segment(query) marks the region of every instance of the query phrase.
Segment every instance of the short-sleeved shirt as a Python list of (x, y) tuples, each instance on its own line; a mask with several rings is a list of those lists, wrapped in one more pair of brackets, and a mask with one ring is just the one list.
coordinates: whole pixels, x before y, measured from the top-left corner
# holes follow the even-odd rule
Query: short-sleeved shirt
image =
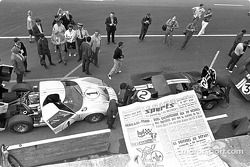
[(240, 55), (244, 54), (244, 50), (243, 43), (239, 43), (236, 47), (234, 52), (236, 52), (234, 53), (238, 56), (242, 56)]

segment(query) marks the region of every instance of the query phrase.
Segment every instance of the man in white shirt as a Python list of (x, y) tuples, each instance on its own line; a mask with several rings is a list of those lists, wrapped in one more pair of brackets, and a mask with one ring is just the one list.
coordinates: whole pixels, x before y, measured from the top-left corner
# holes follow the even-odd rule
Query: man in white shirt
[(231, 60), (229, 62), (226, 68), (228, 70), (229, 70), (230, 73), (232, 73), (232, 71), (235, 66), (241, 57), (242, 57), (246, 50), (248, 46), (249, 42), (250, 41), (244, 41), (243, 43), (239, 43), (236, 47), (234, 51), (235, 52), (232, 52)]
[(67, 64), (65, 58), (65, 54), (61, 54), (63, 53), (63, 49), (65, 48), (66, 38), (65, 40), (65, 35), (64, 35), (66, 30), (60, 19), (58, 19), (56, 23), (53, 27), (52, 34), (52, 39), (51, 37), (52, 42), (56, 47), (56, 51), (58, 54), (59, 59), (58, 63), (59, 63), (63, 62), (65, 66)]
[(82, 23), (78, 23), (77, 26), (78, 24), (78, 29), (76, 31), (76, 40), (78, 53), (79, 57), (77, 61), (80, 62), (82, 58), (81, 59), (80, 52), (80, 47), (82, 43), (83, 42), (85, 41), (86, 43), (86, 39), (89, 35), (88, 31), (85, 29)]
[(207, 26), (211, 20), (212, 16), (212, 11), (211, 13), (212, 9), (210, 7), (204, 15), (204, 19), (202, 21), (202, 27), (200, 31), (197, 36), (198, 38), (201, 34), (202, 36), (205, 32), (205, 30)]
[(197, 23), (200, 18), (201, 18), (202, 14), (204, 14), (205, 10), (204, 8), (204, 4), (200, 4), (200, 6), (196, 7), (194, 7), (192, 8), (193, 12), (193, 20), (195, 24)]
[(73, 30), (73, 25), (71, 24), (68, 25), (68, 30), (65, 32), (66, 44), (69, 54), (69, 58), (72, 54), (75, 56), (76, 56), (76, 32), (77, 31)]
[(95, 32), (91, 37), (91, 42), (93, 54), (94, 63), (97, 68), (98, 66), (98, 55), (100, 51), (101, 41), (101, 36), (99, 32), (100, 31), (95, 31)]
[(27, 28), (29, 35), (29, 42), (31, 43), (32, 42), (33, 30), (32, 31), (33, 23), (32, 16), (32, 12), (29, 10), (27, 13)]

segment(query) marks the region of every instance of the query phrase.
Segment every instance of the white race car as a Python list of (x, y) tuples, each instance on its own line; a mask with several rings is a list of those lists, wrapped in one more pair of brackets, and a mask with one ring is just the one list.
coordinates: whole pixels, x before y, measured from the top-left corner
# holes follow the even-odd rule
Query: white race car
[[(86, 77), (84, 78), (80, 78), (68, 80), (56, 81), (43, 81), (39, 83), (39, 91), (29, 91), (19, 94), (18, 98), (11, 100), (7, 95), (13, 96), (13, 92), (5, 94), (3, 96), (3, 102), (8, 104), (8, 109), (0, 114), (1, 118), (4, 118), (5, 124), (12, 130), (16, 132), (23, 133), (30, 131), (34, 127), (43, 126), (47, 124), (55, 133), (57, 133), (63, 130), (76, 121), (85, 120), (89, 122), (100, 122), (106, 114), (111, 99), (117, 100), (117, 96), (113, 88), (106, 85), (102, 80), (91, 77)], [(16, 86), (13, 91), (18, 91), (23, 90), (23, 87)], [(15, 106), (15, 111), (13, 111), (11, 106)]]

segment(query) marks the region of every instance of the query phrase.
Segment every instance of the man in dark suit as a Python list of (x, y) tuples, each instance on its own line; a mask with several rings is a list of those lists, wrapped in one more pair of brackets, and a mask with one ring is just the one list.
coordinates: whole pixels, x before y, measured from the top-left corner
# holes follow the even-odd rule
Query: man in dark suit
[(113, 125), (115, 121), (116, 115), (117, 117), (118, 109), (118, 105), (115, 99), (111, 99), (109, 103), (109, 106), (107, 110), (107, 120), (108, 128), (110, 129), (114, 129)]
[(91, 37), (87, 37), (86, 42), (85, 41), (83, 42), (82, 43), (80, 47), (80, 57), (82, 57), (82, 72), (84, 72), (88, 75), (92, 75), (91, 74), (89, 71), (89, 65), (91, 61), (90, 58), (91, 60), (92, 54), (92, 50), (90, 45), (91, 39)]
[(48, 40), (45, 37), (43, 33), (42, 35), (41, 33), (40, 38), (38, 41), (38, 53), (40, 57), (40, 61), (41, 65), (45, 67), (46, 70), (48, 68), (45, 61), (45, 55), (46, 55), (49, 61), (50, 65), (56, 65), (52, 62), (51, 57), (51, 55), (48, 44)]
[(25, 46), (21, 40), (20, 42), (20, 39), (16, 37), (15, 39), (14, 37), (14, 46), (18, 47), (20, 50), (20, 52), (18, 53), (23, 54), (21, 55), (25, 58), (24, 59), (25, 72), (31, 72), (31, 71), (27, 69), (27, 51)]
[(25, 57), (20, 54), (20, 49), (16, 46), (14, 46), (11, 50), (12, 54), (11, 55), (11, 61), (13, 65), (14, 69), (14, 73), (15, 72), (17, 77), (16, 78), (17, 83), (21, 83), (23, 82), (23, 78), (25, 71), (24, 61)]
[(111, 43), (110, 42), (110, 34), (112, 37), (112, 43), (115, 43), (114, 36), (115, 36), (116, 26), (118, 22), (117, 19), (118, 18), (114, 16), (114, 12), (111, 12), (109, 17), (107, 17), (105, 22), (106, 26), (107, 36), (107, 44)]
[(35, 25), (33, 27), (33, 34), (35, 38), (36, 43), (37, 43), (40, 37), (40, 35), (44, 33), (43, 30), (41, 22), (42, 21), (38, 18), (36, 18), (35, 21)]
[(151, 16), (151, 14), (150, 13), (146, 13), (148, 14), (144, 17), (143, 18), (141, 21), (142, 27), (141, 28), (141, 32), (139, 38), (139, 40), (143, 40), (147, 32), (148, 28), (152, 21)]

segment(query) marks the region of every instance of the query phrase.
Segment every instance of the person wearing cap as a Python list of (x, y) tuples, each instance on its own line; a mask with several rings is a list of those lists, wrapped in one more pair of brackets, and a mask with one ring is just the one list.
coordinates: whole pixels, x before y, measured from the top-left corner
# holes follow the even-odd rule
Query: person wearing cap
[(78, 24), (78, 29), (76, 31), (76, 40), (77, 44), (78, 54), (79, 57), (77, 61), (80, 62), (82, 59), (80, 55), (80, 47), (83, 41), (86, 41), (86, 39), (89, 35), (89, 34), (86, 28), (85, 29), (82, 23), (78, 23), (77, 26)]
[(38, 42), (38, 51), (40, 58), (40, 64), (45, 67), (46, 70), (48, 68), (45, 61), (45, 57), (46, 55), (49, 61), (50, 65), (54, 65), (52, 66), (56, 65), (52, 62), (51, 55), (48, 43), (48, 41), (45, 37), (43, 33), (42, 35), (41, 33), (40, 38)]
[(240, 33), (239, 32), (235, 38), (234, 43), (233, 41), (233, 45), (230, 50), (228, 54), (231, 58), (232, 53), (235, 49), (237, 45), (241, 42), (242, 42), (243, 37), (246, 33), (246, 31), (244, 28)]
[(65, 32), (66, 44), (69, 54), (68, 54), (70, 58), (73, 53), (73, 56), (76, 56), (76, 32), (77, 31), (73, 30), (73, 25), (71, 24), (68, 25), (68, 30)]
[(27, 29), (29, 36), (29, 41), (30, 43), (33, 42), (32, 39), (33, 33), (33, 29), (32, 31), (33, 25), (32, 14), (31, 10), (28, 10), (27, 15)]
[(98, 67), (98, 55), (100, 51), (101, 43), (101, 36), (99, 32), (99, 31), (96, 30), (95, 32), (91, 37), (91, 45), (93, 53), (93, 58), (95, 66)]
[(114, 64), (112, 68), (108, 74), (108, 78), (111, 80), (112, 79), (112, 75), (115, 73), (121, 73), (121, 68), (122, 62), (124, 58), (124, 56), (122, 52), (123, 44), (123, 42), (119, 42), (118, 45), (119, 46), (115, 49), (113, 57)]
[(82, 59), (82, 72), (84, 72), (88, 75), (92, 75), (91, 74), (89, 71), (89, 67), (92, 57), (93, 53), (91, 47), (91, 38), (90, 36), (86, 38), (86, 43), (85, 41), (83, 42), (82, 43), (80, 47), (80, 51), (79, 55)]
[(143, 19), (141, 21), (141, 32), (139, 36), (139, 40), (143, 41), (142, 40), (146, 37), (145, 36), (148, 30), (148, 28), (152, 21), (151, 14), (149, 13), (148, 12), (144, 18), (143, 16)]
[(25, 57), (20, 54), (20, 50), (17, 46), (13, 46), (13, 48), (11, 50), (11, 61), (14, 68), (13, 69), (16, 74), (16, 82), (18, 83), (22, 83), (23, 81), (23, 77), (25, 73), (25, 67), (24, 63)]
[(113, 12), (111, 12), (109, 16), (110, 17), (107, 17), (105, 22), (106, 26), (107, 36), (107, 44), (111, 43), (110, 42), (110, 34), (112, 37), (112, 43), (116, 44), (115, 43), (115, 34), (116, 28), (118, 21), (116, 16), (115, 18), (115, 13)]
[(24, 62), (23, 60), (25, 68), (25, 72), (31, 72), (31, 71), (27, 69), (27, 52), (26, 48), (24, 44), (20, 39), (16, 37), (15, 39), (14, 37), (14, 46), (15, 46), (19, 49), (19, 53), (24, 57)]
[(235, 66), (239, 60), (244, 54), (248, 46), (249, 42), (250, 41), (245, 41), (242, 43), (238, 43), (238, 44), (235, 49), (232, 53), (231, 55), (231, 59), (228, 64), (226, 68), (226, 70), (228, 70), (231, 74), (232, 72), (232, 71)]
[(43, 28), (41, 22), (42, 21), (38, 18), (36, 18), (35, 21), (35, 23), (32, 29), (33, 29), (33, 34), (35, 38), (35, 40), (37, 43), (40, 38), (40, 35), (44, 33)]
[(55, 45), (56, 51), (58, 55), (59, 61), (58, 59), (58, 63), (59, 63), (63, 62), (65, 66), (67, 63), (65, 58), (65, 54), (63, 54), (63, 49), (64, 51), (66, 41), (65, 36), (66, 29), (65, 29), (64, 25), (63, 25), (61, 20), (59, 18), (56, 20), (56, 24), (53, 27), (52, 31), (52, 35), (51, 40), (54, 45)]

